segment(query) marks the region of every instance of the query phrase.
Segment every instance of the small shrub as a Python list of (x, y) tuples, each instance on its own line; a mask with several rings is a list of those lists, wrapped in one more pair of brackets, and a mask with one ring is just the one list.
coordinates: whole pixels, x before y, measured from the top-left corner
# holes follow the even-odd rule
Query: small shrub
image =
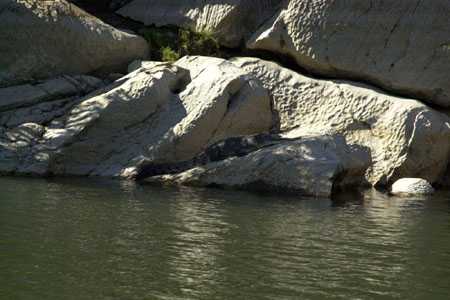
[(220, 56), (220, 47), (218, 42), (214, 36), (212, 32), (207, 31), (197, 32), (191, 30), (183, 29), (179, 29), (179, 42), (180, 46), (179, 48), (182, 56), (187, 55), (195, 55), (216, 56)]
[(169, 47), (168, 46), (166, 47), (162, 47), (161, 50), (161, 59), (162, 61), (173, 62), (179, 59), (181, 55)]
[(174, 61), (180, 58), (181, 56), (190, 55), (221, 56), (220, 46), (213, 33), (208, 31), (196, 32), (192, 30), (166, 26), (167, 27), (156, 27), (155, 26), (143, 28), (139, 33), (148, 41), (150, 48), (150, 59), (160, 61)]
[[(162, 60), (163, 50), (166, 48), (177, 49), (178, 30), (177, 28), (165, 27), (158, 28), (156, 27), (146, 27), (139, 32), (147, 41), (149, 43), (150, 53), (150, 59), (160, 61), (158, 60)], [(168, 51), (166, 49), (166, 54)]]

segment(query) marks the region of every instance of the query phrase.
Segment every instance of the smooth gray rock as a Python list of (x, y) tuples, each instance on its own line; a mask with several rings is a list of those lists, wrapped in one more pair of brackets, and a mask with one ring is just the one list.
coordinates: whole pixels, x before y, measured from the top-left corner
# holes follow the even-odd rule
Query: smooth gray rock
[(125, 70), (127, 65), (135, 59), (144, 58), (148, 55), (148, 46), (144, 38), (115, 29), (64, 0), (51, 1), (29, 0), (0, 0), (0, 87), (15, 85), (40, 79), (50, 78), (64, 74), (75, 75), (95, 72), (102, 73)]

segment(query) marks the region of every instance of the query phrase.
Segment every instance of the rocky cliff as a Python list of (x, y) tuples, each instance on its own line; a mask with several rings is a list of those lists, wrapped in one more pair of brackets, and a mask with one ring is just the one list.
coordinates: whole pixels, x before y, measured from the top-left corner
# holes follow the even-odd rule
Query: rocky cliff
[[(60, 175), (108, 176), (149, 182), (289, 191), (316, 196), (329, 196), (338, 188), (377, 186), (388, 187), (401, 178), (416, 177), (440, 186), (448, 184), (447, 168), (450, 151), (450, 120), (445, 111), (450, 105), (450, 28), (447, 23), (450, 13), (450, 3), (446, 1), (410, 1), (266, 0), (262, 1), (232, 0), (162, 1), (152, 0), (106, 1), (76, 1), (0, 0), (0, 173), (6, 174), (49, 176)], [(193, 55), (171, 62), (148, 61), (148, 53), (156, 46), (129, 30), (142, 26), (168, 26), (209, 33), (229, 52), (221, 58)], [(117, 29), (77, 7), (74, 3), (99, 16), (108, 15), (119, 19), (125, 30)]]

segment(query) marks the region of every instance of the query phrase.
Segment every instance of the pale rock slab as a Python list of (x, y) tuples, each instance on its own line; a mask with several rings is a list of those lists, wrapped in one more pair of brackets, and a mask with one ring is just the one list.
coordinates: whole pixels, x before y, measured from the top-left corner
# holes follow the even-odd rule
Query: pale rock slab
[(375, 1), (368, 0), (288, 0), (275, 16), (259, 29), (247, 43), (248, 48), (269, 51), (278, 54), (289, 55), (301, 66), (316, 73), (339, 78), (350, 78), (371, 83), (414, 98), (419, 98), (430, 103), (445, 107), (450, 107), (450, 38), (450, 27), (448, 21), (450, 14), (450, 2), (446, 0), (420, 1), (404, 0)]
[(166, 63), (152, 64), (149, 68), (142, 67), (109, 85), (82, 98), (61, 117), (56, 118), (46, 125), (41, 135), (33, 137), (33, 142), (23, 146), (19, 152), (13, 141), (7, 137), (11, 135), (8, 130), (0, 135), (0, 172), (42, 174), (112, 176), (131, 177), (140, 163), (151, 160), (166, 162), (192, 158), (210, 144), (227, 137), (267, 132), (272, 124), (269, 95), (258, 80), (225, 60), (218, 64), (204, 64), (202, 68), (194, 64), (192, 75), (189, 69), (189, 59), (185, 59), (183, 64), (186, 68)]

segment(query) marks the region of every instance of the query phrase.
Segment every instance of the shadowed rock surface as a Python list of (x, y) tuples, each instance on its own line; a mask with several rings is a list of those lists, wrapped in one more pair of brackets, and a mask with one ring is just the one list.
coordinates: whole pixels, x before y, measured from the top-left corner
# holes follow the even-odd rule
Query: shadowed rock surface
[(220, 1), (214, 0), (195, 0), (191, 1), (179, 0), (135, 0), (121, 8), (118, 12), (121, 15), (143, 23), (146, 25), (154, 25), (158, 26), (169, 25), (173, 25), (181, 27), (192, 28), (197, 31), (209, 31), (214, 33), (219, 39), (222, 44), (229, 47), (234, 47), (238, 46), (256, 30), (263, 22), (274, 14), (282, 1), (280, 0), (224, 0)]
[(199, 165), (204, 165), (213, 162), (224, 160), (230, 157), (241, 157), (260, 149), (266, 147), (279, 143), (284, 140), (280, 136), (271, 134), (261, 134), (256, 135), (237, 137), (232, 137), (216, 143), (208, 147), (201, 153), (190, 160), (185, 161), (161, 164), (155, 163), (142, 164), (136, 176), (136, 180), (141, 180), (150, 177), (159, 175), (180, 173)]

